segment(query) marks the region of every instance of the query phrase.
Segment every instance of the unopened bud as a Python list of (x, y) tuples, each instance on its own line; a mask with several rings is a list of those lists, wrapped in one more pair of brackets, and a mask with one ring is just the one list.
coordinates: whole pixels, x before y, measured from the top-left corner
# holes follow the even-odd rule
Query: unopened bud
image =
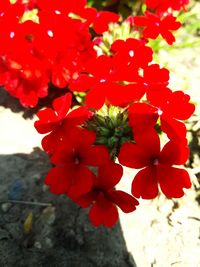
[(109, 138), (107, 142), (109, 148), (110, 147), (111, 148), (116, 146), (119, 140), (119, 139), (113, 136), (114, 137)]

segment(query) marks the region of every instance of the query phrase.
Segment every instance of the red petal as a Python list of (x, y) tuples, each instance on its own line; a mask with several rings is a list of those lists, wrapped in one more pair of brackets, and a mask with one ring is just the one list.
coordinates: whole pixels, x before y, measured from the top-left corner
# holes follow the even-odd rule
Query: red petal
[(34, 123), (34, 126), (39, 133), (42, 134), (47, 133), (53, 130), (58, 124), (58, 119), (55, 113), (52, 109), (48, 108), (41, 110), (37, 113), (39, 120)]
[(164, 30), (160, 33), (162, 37), (166, 40), (169, 45), (172, 45), (176, 40), (174, 36), (170, 31), (166, 30), (164, 32)]
[(172, 118), (169, 118), (165, 116), (161, 116), (161, 127), (162, 131), (166, 133), (169, 139), (175, 141), (180, 142), (186, 141), (186, 128), (185, 124), (179, 121)]
[(139, 169), (147, 166), (151, 164), (149, 155), (147, 154), (145, 150), (141, 149), (141, 147), (135, 144), (127, 143), (126, 143), (122, 145), (120, 151), (118, 158), (119, 162), (123, 165), (127, 167)]
[(144, 16), (136, 16), (134, 17), (133, 18), (133, 22), (135, 25), (142, 26), (146, 26), (148, 23), (148, 19)]
[(176, 21), (176, 17), (175, 17), (171, 15), (166, 15), (168, 16), (165, 16), (161, 23), (163, 28), (165, 29), (174, 30), (178, 30), (180, 28), (182, 24), (180, 22)]
[(123, 212), (128, 213), (129, 213), (135, 210), (136, 209), (136, 205), (139, 205), (139, 202), (133, 197), (125, 192), (119, 190), (115, 191), (114, 190), (108, 193), (109, 199), (117, 205)]
[(93, 225), (99, 227), (97, 226), (103, 225), (109, 227), (111, 227), (117, 222), (118, 218), (118, 212), (116, 206), (109, 201), (102, 195), (101, 194), (97, 201), (92, 207), (90, 210), (89, 215), (89, 217)]
[[(160, 109), (165, 111), (165, 109), (166, 105), (169, 100), (170, 96), (171, 98), (172, 91), (168, 88), (163, 87), (162, 84), (161, 84), (162, 85), (156, 88), (154, 87), (149, 87), (151, 88), (147, 89), (147, 98), (150, 103)], [(164, 86), (167, 85), (167, 81), (162, 81), (160, 82), (165, 84), (164, 85)]]
[(111, 161), (109, 163), (99, 168), (98, 176), (97, 178), (96, 187), (104, 190), (107, 191), (110, 189), (114, 188), (115, 185), (120, 181), (123, 174), (123, 170), (122, 166)]
[(156, 167), (148, 167), (139, 171), (136, 175), (132, 183), (132, 190), (131, 188), (132, 195), (138, 198), (141, 197), (144, 199), (152, 199), (158, 196), (158, 183), (156, 175)]
[(78, 108), (73, 110), (69, 113), (68, 112), (67, 119), (63, 122), (65, 123), (66, 121), (66, 125), (67, 127), (79, 125), (83, 124), (87, 119), (91, 118), (93, 114), (91, 113), (93, 112), (89, 111), (87, 107), (83, 106), (82, 106)]
[(137, 145), (141, 148), (141, 150), (145, 151), (146, 153), (151, 159), (159, 156), (160, 152), (160, 139), (156, 131), (154, 129), (143, 133), (135, 133), (134, 136), (134, 140), (135, 140)]
[(113, 66), (113, 61), (112, 57), (104, 55), (100, 55), (100, 56), (90, 59), (86, 67), (87, 72), (91, 73), (96, 79), (95, 81), (102, 79), (104, 79), (108, 76), (109, 76), (111, 70)]
[(90, 76), (86, 74), (81, 74), (77, 79), (70, 83), (69, 88), (71, 91), (84, 92), (90, 89), (94, 86), (95, 82), (95, 78)]
[(73, 164), (74, 162), (74, 148), (72, 142), (66, 143), (61, 142), (60, 146), (56, 147), (56, 148), (51, 158), (51, 162), (56, 165), (63, 164)]
[[(153, 85), (153, 88), (151, 89), (157, 89), (164, 88), (168, 85), (169, 77), (169, 71), (165, 68), (159, 68), (161, 67), (157, 64), (152, 64), (144, 68), (144, 82), (145, 82), (149, 85)], [(166, 94), (168, 92), (166, 91), (162, 92)]]
[(191, 183), (189, 175), (187, 171), (183, 169), (180, 169), (172, 167), (161, 165), (158, 168), (158, 170), (157, 177), (160, 183), (160, 186), (162, 191), (167, 197), (172, 198), (179, 198), (183, 196), (184, 194), (183, 188), (189, 188), (191, 187)]
[(71, 178), (70, 171), (68, 168), (64, 167), (54, 167), (56, 168), (52, 168), (45, 178), (45, 184), (50, 186), (50, 191), (55, 194), (62, 194), (68, 192), (69, 188), (70, 188)]
[(69, 110), (71, 106), (72, 97), (71, 93), (68, 93), (65, 95), (55, 99), (53, 102), (53, 107), (54, 109), (57, 113), (60, 119), (61, 119), (65, 118), (67, 113)]
[(109, 162), (110, 158), (110, 156), (108, 150), (105, 146), (101, 145), (96, 145), (85, 151), (83, 151), (84, 155), (83, 156), (83, 160), (84, 164), (91, 166), (100, 166), (105, 164)]
[(97, 14), (96, 18), (93, 23), (93, 27), (95, 31), (97, 34), (101, 34), (106, 31), (108, 30), (108, 24), (111, 22), (116, 22), (118, 21), (120, 16), (117, 14), (112, 12), (106, 11), (101, 11)]
[(89, 130), (77, 127), (71, 127), (65, 135), (64, 138), (64, 142), (68, 143), (70, 142), (74, 148), (75, 149), (79, 151), (82, 151), (83, 149), (83, 152), (87, 153), (87, 150), (94, 144), (96, 137), (96, 133), (93, 131), (89, 131)]
[(71, 132), (72, 136), (71, 136), (73, 139), (75, 144), (76, 143), (78, 148), (82, 148), (81, 147), (86, 150), (92, 145), (93, 145), (96, 139), (96, 133), (94, 131), (90, 131), (86, 129), (78, 128), (77, 135), (76, 137), (75, 134), (75, 130), (74, 130)]
[(153, 129), (154, 125), (155, 126), (159, 116), (158, 116), (156, 108), (148, 104), (144, 103), (135, 103), (129, 107), (129, 123), (131, 127), (132, 127), (134, 132), (144, 132), (150, 129)]
[(195, 109), (195, 108), (194, 104), (190, 103), (189, 104), (190, 98), (190, 96), (186, 94), (185, 94), (181, 91), (176, 91), (172, 93), (169, 99), (169, 103), (167, 107), (166, 106), (166, 110), (171, 116), (180, 120), (187, 120), (193, 113)]
[(85, 101), (87, 102), (85, 103), (87, 107), (93, 108), (97, 110), (101, 108), (104, 104), (105, 103), (106, 95), (105, 88), (98, 86), (100, 87), (97, 87), (91, 90), (87, 93)]
[(93, 192), (88, 192), (90, 193), (87, 193), (83, 195), (78, 198), (72, 198), (73, 201), (77, 204), (83, 208), (86, 208), (92, 204), (92, 202), (96, 199), (92, 196), (94, 195)]
[(186, 145), (185, 143), (169, 141), (164, 147), (161, 152), (160, 156), (159, 161), (161, 164), (174, 165), (180, 165), (184, 164), (187, 160), (189, 155), (189, 149)]
[(62, 133), (59, 131), (57, 131), (53, 132), (55, 131), (52, 132), (44, 137), (42, 140), (42, 145), (43, 149), (47, 152), (45, 153), (51, 154), (57, 149), (60, 142), (60, 138), (62, 137)]
[(153, 26), (148, 26), (150, 27), (145, 28), (143, 32), (143, 37), (146, 38), (156, 39), (158, 37), (159, 33), (159, 31), (157, 27)]
[(122, 85), (120, 84), (114, 83), (112, 84), (111, 84), (107, 91), (107, 97), (110, 103), (115, 106), (119, 106), (123, 107), (134, 101), (137, 101), (141, 99), (141, 98), (145, 93), (144, 87), (137, 84)]
[(87, 193), (91, 190), (93, 183), (93, 174), (88, 168), (81, 164), (77, 167), (75, 167), (72, 173), (72, 178), (70, 186), (68, 193), (67, 193), (69, 197), (74, 198), (78, 198), (83, 195)]

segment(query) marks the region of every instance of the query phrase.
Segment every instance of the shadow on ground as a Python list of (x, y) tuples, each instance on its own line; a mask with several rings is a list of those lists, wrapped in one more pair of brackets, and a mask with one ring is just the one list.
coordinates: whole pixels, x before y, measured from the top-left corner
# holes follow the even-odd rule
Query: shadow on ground
[[(30, 154), (0, 155), (0, 214), (0, 267), (34, 267), (36, 266), (47, 267), (132, 267), (136, 266), (132, 257), (127, 251), (120, 224), (118, 224), (111, 229), (99, 228), (94, 228), (88, 220), (86, 210), (81, 209), (64, 196), (56, 196), (49, 193), (48, 188), (43, 185), (44, 177), (51, 166), (45, 153), (37, 148)], [(30, 202), (29, 201), (37, 202), (37, 205), (13, 203), (9, 203), (7, 199)], [(32, 215), (32, 228), (30, 221)]]

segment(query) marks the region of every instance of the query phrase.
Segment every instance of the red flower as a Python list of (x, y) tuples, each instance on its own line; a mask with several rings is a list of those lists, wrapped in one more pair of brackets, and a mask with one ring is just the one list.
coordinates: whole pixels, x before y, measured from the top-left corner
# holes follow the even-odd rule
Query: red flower
[(183, 8), (184, 8), (185, 5), (189, 4), (189, 0), (172, 0), (174, 1), (166, 0), (153, 0), (155, 1), (149, 0), (145, 0), (145, 2), (148, 8), (152, 9), (156, 9), (156, 12), (160, 14), (166, 12), (170, 8), (174, 10), (179, 10)]
[(95, 109), (100, 109), (104, 104), (106, 102), (110, 103), (115, 106), (120, 106), (124, 107), (133, 101), (140, 100), (145, 93), (144, 86), (140, 83), (141, 78), (138, 73), (138, 68), (140, 67), (134, 65), (134, 58), (130, 65), (120, 60), (121, 58), (120, 53), (124, 54), (124, 52), (121, 48), (119, 52), (114, 57), (110, 57), (103, 55), (93, 59), (86, 65), (85, 73), (80, 75), (77, 79), (70, 83), (70, 89), (73, 91), (80, 91), (82, 92), (87, 91), (86, 100), (86, 105)]
[(50, 0), (52, 1), (50, 3), (49, 0), (37, 0), (37, 5), (41, 11), (46, 10), (44, 11), (55, 13), (64, 15), (68, 15), (71, 12), (75, 14), (79, 15), (84, 9), (86, 5), (86, 0), (77, 0), (73, 2), (73, 1), (54, 0)]
[(35, 107), (38, 102), (38, 97), (45, 97), (48, 93), (48, 85), (49, 79), (45, 72), (45, 68), (42, 64), (38, 59), (33, 57), (29, 57), (27, 62), (19, 60), (14, 60), (10, 58), (6, 58), (2, 64), (6, 66), (1, 74), (1, 81), (7, 91), (13, 96), (19, 98), (21, 104), (25, 107)]
[[(111, 50), (114, 54), (117, 61), (124, 65), (133, 64), (136, 68), (143, 67), (148, 65), (148, 63), (152, 61), (152, 57), (153, 51), (150, 47), (146, 46), (144, 41), (143, 40), (139, 40), (132, 38), (128, 38), (126, 41), (122, 40), (116, 40), (111, 46)], [(141, 54), (143, 55), (141, 58)]]
[(98, 12), (94, 20), (93, 21), (93, 28), (97, 34), (101, 34), (109, 29), (108, 28), (109, 23), (114, 22), (118, 22), (120, 17), (118, 14), (112, 12), (106, 11), (101, 11), (99, 12)]
[(159, 117), (161, 121), (161, 128), (168, 136), (168, 138), (178, 142), (179, 141), (186, 141), (186, 128), (184, 124), (179, 120), (187, 120), (193, 113), (195, 108), (194, 104), (189, 103), (190, 97), (182, 92), (178, 91), (173, 92), (169, 89), (163, 89), (161, 90), (155, 90), (149, 91), (149, 99), (152, 105), (144, 103), (135, 103), (129, 107), (129, 125), (133, 128), (133, 132), (140, 133), (151, 130), (155, 125)]
[(141, 197), (144, 199), (150, 199), (155, 198), (158, 194), (158, 183), (162, 191), (167, 197), (172, 198), (172, 197), (177, 198), (184, 196), (183, 188), (190, 188), (191, 184), (190, 179), (188, 173), (184, 169), (180, 169), (172, 166), (175, 165), (180, 165), (186, 162), (189, 154), (188, 148), (184, 143), (169, 141), (163, 148), (160, 152), (160, 140), (157, 134), (153, 131), (140, 135), (135, 135), (136, 144), (126, 143), (122, 145), (119, 156), (119, 162), (125, 166), (138, 169), (144, 168), (138, 172), (134, 179), (132, 183), (132, 194), (136, 197)]
[(94, 132), (88, 131), (84, 129), (78, 128), (72, 128), (67, 135), (60, 145), (56, 150), (51, 158), (52, 163), (59, 166), (52, 169), (48, 174), (45, 180), (45, 183), (50, 186), (51, 193), (60, 194), (67, 193), (71, 197), (77, 198), (86, 193), (90, 191), (93, 183), (93, 174), (88, 167), (91, 166), (99, 166), (108, 162), (109, 160), (109, 155), (108, 151), (105, 146), (93, 146), (96, 137)]
[(118, 218), (118, 214), (117, 205), (124, 213), (129, 213), (135, 210), (137, 205), (139, 204), (137, 200), (128, 194), (122, 191), (114, 189), (115, 185), (119, 182), (123, 173), (123, 169), (122, 169), (121, 165), (117, 164), (113, 162), (109, 162), (109, 163), (100, 167), (98, 172), (98, 176), (94, 176), (94, 183), (92, 189), (86, 194), (75, 200), (76, 203), (85, 208), (92, 204), (92, 206), (89, 213), (89, 217), (94, 226), (98, 226), (103, 225), (108, 227), (112, 227), (116, 222)]
[(106, 31), (108, 30), (108, 24), (111, 22), (116, 22), (119, 20), (120, 16), (117, 14), (112, 12), (106, 11), (102, 11), (98, 12), (95, 8), (88, 7), (86, 6), (87, 2), (84, 0), (77, 0), (74, 2), (70, 1), (56, 0), (51, 1), (50, 5), (48, 0), (38, 0), (38, 7), (39, 7), (41, 11), (45, 11), (58, 14), (71, 16), (69, 15), (73, 14), (77, 15), (86, 20), (86, 25), (90, 25), (93, 24), (93, 28), (97, 34), (101, 34)]
[(158, 15), (146, 11), (144, 16), (138, 16), (134, 17), (134, 24), (140, 26), (144, 26), (145, 28), (143, 31), (143, 37), (149, 39), (147, 38), (156, 39), (159, 35), (159, 34), (166, 40), (169, 45), (171, 45), (175, 40), (175, 38), (171, 32), (172, 30), (176, 30), (180, 28), (181, 27), (181, 23), (176, 21), (176, 17), (175, 17), (170, 14), (169, 14), (161, 19)]
[(72, 127), (83, 124), (92, 114), (87, 108), (83, 106), (69, 112), (70, 106), (71, 106), (72, 96), (69, 92), (67, 94), (58, 98), (54, 100), (53, 105), (54, 110), (50, 108), (47, 108), (38, 112), (37, 115), (39, 119), (34, 125), (38, 132), (42, 134), (49, 133), (50, 131), (50, 134), (44, 137), (42, 143), (43, 147), (48, 153), (52, 153), (69, 129)]
[[(161, 67), (157, 64), (153, 64), (149, 65), (143, 66), (143, 69), (140, 68), (139, 72), (141, 72), (139, 77), (135, 82), (138, 88), (140, 88), (140, 92), (146, 93), (148, 101), (149, 99), (149, 94), (152, 92), (155, 94), (153, 95), (157, 94), (153, 92), (156, 92), (159, 90), (161, 93), (164, 88), (165, 90), (169, 82), (169, 71), (165, 68), (159, 68)], [(158, 98), (158, 97), (159, 96), (155, 97)]]
[(154, 92), (157, 88), (158, 89), (166, 88), (169, 82), (169, 71), (165, 68), (159, 68), (161, 67), (157, 64), (150, 64), (152, 65), (145, 66), (143, 69), (143, 74), (142, 76), (143, 84), (147, 94), (147, 99), (148, 97), (148, 93), (152, 91)]

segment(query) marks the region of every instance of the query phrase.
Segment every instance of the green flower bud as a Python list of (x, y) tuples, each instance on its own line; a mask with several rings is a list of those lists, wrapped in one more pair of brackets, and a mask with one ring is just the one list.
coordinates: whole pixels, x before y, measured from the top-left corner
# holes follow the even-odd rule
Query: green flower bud
[(107, 137), (111, 135), (110, 129), (103, 127), (99, 127), (99, 131), (98, 132), (99, 136), (107, 136)]
[(102, 144), (106, 146), (107, 146), (107, 138), (102, 136), (98, 136), (100, 137), (97, 137), (95, 143), (98, 144)]
[(119, 139), (113, 136), (114, 137), (109, 138), (107, 142), (109, 148), (110, 147), (111, 148), (116, 146), (118, 143)]

